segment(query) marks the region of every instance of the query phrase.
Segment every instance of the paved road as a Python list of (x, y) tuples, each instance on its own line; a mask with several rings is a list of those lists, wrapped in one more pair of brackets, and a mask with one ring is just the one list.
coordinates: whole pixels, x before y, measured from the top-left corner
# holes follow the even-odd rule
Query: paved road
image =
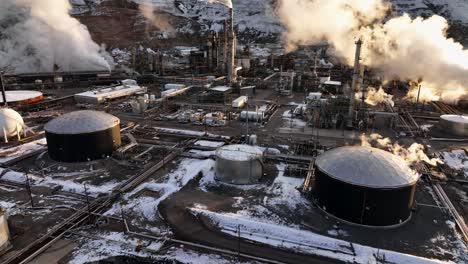
[[(228, 235), (221, 232), (213, 231), (207, 227), (187, 210), (188, 207), (192, 207), (196, 203), (202, 204), (207, 206), (209, 210), (214, 210), (225, 207), (235, 201), (228, 198), (212, 193), (207, 193), (197, 190), (189, 190), (185, 189), (173, 195), (161, 203), (159, 207), (161, 213), (173, 230), (177, 238), (202, 244), (204, 245), (222, 248), (234, 251), (238, 251), (239, 246), (237, 238)], [(286, 263), (297, 264), (315, 263), (319, 264), (332, 263), (342, 263), (335, 260), (332, 260), (321, 257), (290, 252), (265, 245), (258, 244), (243, 240), (240, 246), (241, 253), (247, 254), (268, 259), (272, 259)]]

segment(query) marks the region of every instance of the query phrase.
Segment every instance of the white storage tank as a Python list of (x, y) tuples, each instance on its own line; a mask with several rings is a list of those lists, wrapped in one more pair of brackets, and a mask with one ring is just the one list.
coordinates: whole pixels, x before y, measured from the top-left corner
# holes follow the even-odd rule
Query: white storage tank
[(10, 247), (10, 235), (7, 220), (4, 209), (0, 207), (0, 254), (9, 249)]
[(228, 145), (218, 149), (216, 152), (216, 163), (215, 168), (216, 174), (215, 179), (226, 183), (243, 185), (244, 184), (254, 184), (259, 181), (263, 174), (263, 165), (262, 160), (263, 156), (263, 152), (259, 149), (253, 146), (247, 145)]
[(20, 133), (21, 133), (25, 126), (23, 119), (19, 113), (9, 108), (4, 108), (0, 109), (0, 134), (1, 138), (7, 138), (16, 136)]
[(440, 127), (441, 131), (445, 131), (448, 134), (461, 137), (468, 137), (468, 116), (464, 115), (441, 115), (439, 121), (439, 129)]
[(240, 115), (240, 119), (244, 121), (246, 121), (248, 118), (249, 121), (262, 122), (265, 118), (265, 112), (263, 111), (242, 111)]

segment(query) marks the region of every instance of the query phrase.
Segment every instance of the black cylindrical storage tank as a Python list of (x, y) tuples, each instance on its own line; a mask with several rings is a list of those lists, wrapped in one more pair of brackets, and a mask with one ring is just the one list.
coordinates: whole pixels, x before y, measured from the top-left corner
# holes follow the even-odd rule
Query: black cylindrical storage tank
[(65, 114), (52, 120), (45, 125), (45, 130), (49, 156), (54, 160), (66, 162), (78, 162), (92, 160), (102, 158), (111, 155), (114, 149), (118, 148), (121, 144), (120, 131), (120, 120), (114, 116), (103, 112), (87, 110), (77, 111)]
[(408, 167), (403, 159), (386, 151), (369, 147), (349, 146), (334, 149), (324, 153), (315, 160), (315, 179), (313, 187), (313, 196), (319, 207), (331, 215), (351, 223), (369, 226), (395, 226), (403, 223), (410, 218), (418, 176)]

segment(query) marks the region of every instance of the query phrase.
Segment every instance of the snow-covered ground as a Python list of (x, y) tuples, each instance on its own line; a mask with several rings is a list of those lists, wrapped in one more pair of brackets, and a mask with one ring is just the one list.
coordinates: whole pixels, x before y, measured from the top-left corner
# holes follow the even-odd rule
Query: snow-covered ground
[(447, 18), (452, 20), (464, 23), (468, 23), (468, 0), (391, 0), (394, 10), (401, 14), (405, 12), (415, 15), (430, 15), (437, 14), (442, 15)]
[(244, 238), (277, 247), (290, 249), (298, 252), (323, 256), (347, 262), (364, 263), (378, 263), (384, 260), (390, 263), (446, 263), (446, 262), (424, 258), (392, 251), (374, 248), (344, 241), (310, 232), (289, 227), (252, 220), (248, 218), (239, 217), (237, 214), (222, 214), (209, 211), (203, 209), (193, 208), (191, 212), (207, 217), (221, 228), (223, 232), (234, 236), (238, 235), (237, 231), (239, 226), (241, 231), (240, 235)]
[[(228, 16), (228, 9), (215, 1), (200, 0), (128, 0), (137, 3), (143, 3), (153, 6), (155, 10), (162, 11), (173, 16), (185, 18), (187, 22), (177, 25), (173, 25), (176, 32), (192, 34), (200, 30), (205, 32), (211, 30), (220, 32), (223, 28), (223, 22)], [(245, 35), (244, 39), (239, 38), (242, 42), (255, 43), (258, 38), (266, 37), (266, 39), (275, 38), (281, 35), (285, 30), (275, 11), (275, 4), (276, 0), (232, 0), (234, 9), (235, 20), (234, 20), (236, 31)], [(429, 16), (436, 14), (443, 16), (448, 19), (451, 23), (456, 22), (468, 25), (468, 0), (385, 0), (392, 3), (395, 15), (400, 15), (404, 13), (408, 13), (414, 17), (419, 16)], [(112, 0), (70, 0), (72, 7), (71, 14), (78, 16), (82, 15), (105, 16), (111, 15), (107, 7), (99, 8), (99, 5), (103, 2)], [(253, 53), (266, 57), (271, 51), (267, 49), (257, 48), (253, 48)], [(160, 32), (163, 38), (170, 32)], [(243, 37), (240, 33), (238, 37)], [(135, 26), (138, 26), (139, 20)]]
[(0, 149), (0, 165), (27, 154), (43, 149), (45, 149), (47, 143), (45, 138), (37, 140), (20, 145), (16, 147), (8, 148), (4, 149)]
[(297, 118), (291, 110), (286, 110), (282, 115), (283, 123), (283, 127), (296, 128), (303, 128), (307, 126), (307, 122), (301, 119)]
[(194, 145), (206, 147), (212, 147), (216, 148), (224, 145), (225, 143), (223, 142), (209, 141), (204, 140), (200, 140), (196, 142), (195, 141)]
[(163, 243), (154, 242), (141, 248), (141, 250), (136, 250), (137, 246), (142, 244), (139, 240), (119, 232), (104, 232), (95, 234), (93, 235), (100, 238), (98, 239), (81, 239), (82, 244), (77, 251), (74, 252), (69, 263), (72, 264), (82, 264), (97, 261), (114, 256), (129, 255), (143, 257), (148, 257), (155, 253)]
[(443, 152), (442, 154), (446, 165), (450, 167), (452, 169), (458, 171), (463, 171), (466, 178), (468, 178), (468, 157), (465, 151), (466, 150), (453, 150), (449, 152)]
[[(210, 1), (192, 0), (182, 0), (177, 2), (180, 3), (176, 6), (173, 1), (161, 0), (133, 0), (134, 2), (151, 4), (156, 8), (177, 16), (182, 16), (194, 19), (202, 26), (202, 30), (207, 30), (222, 31), (224, 21), (228, 16), (228, 9), (223, 5), (215, 3), (210, 3)], [(244, 32), (254, 31), (265, 35), (282, 33), (283, 29), (274, 12), (271, 0), (233, 0), (235, 21), (235, 25), (239, 31)]]
[(280, 164), (276, 166), (278, 170), (278, 175), (275, 179), (272, 185), (268, 188), (267, 192), (268, 196), (265, 196), (263, 201), (265, 206), (266, 205), (272, 206), (285, 205), (292, 210), (296, 210), (299, 206), (303, 209), (308, 207), (309, 203), (302, 195), (299, 191), (299, 188), (304, 184), (304, 179), (300, 178), (296, 178), (284, 176), (284, 171), (286, 168), (286, 164)]
[[(83, 194), (87, 193), (92, 196), (97, 196), (98, 194), (109, 193), (120, 183), (116, 181), (112, 181), (97, 185), (86, 184), (86, 191), (85, 189), (85, 185), (80, 183), (75, 182), (69, 179), (64, 179), (60, 177), (54, 178), (50, 176), (40, 177), (36, 175), (32, 174), (26, 174), (22, 172), (15, 171), (9, 170), (3, 174), (0, 178), (4, 180), (21, 183), (25, 183), (27, 179), (26, 177), (28, 176), (32, 186), (43, 186), (54, 187), (59, 186), (64, 191), (65, 191)], [(0, 168), (0, 174), (6, 169)]]
[[(130, 210), (132, 215), (150, 221), (156, 220), (159, 203), (167, 198), (173, 193), (178, 191), (199, 174), (209, 175), (214, 165), (214, 161), (209, 159), (205, 160), (191, 159), (183, 159), (175, 170), (169, 173), (160, 181), (153, 180), (142, 184), (137, 188), (124, 196), (123, 208), (126, 212)], [(116, 205), (105, 214), (109, 215), (120, 215), (120, 207)], [(134, 196), (144, 190), (147, 190), (158, 194), (158, 197), (140, 195), (136, 197)]]
[(169, 133), (180, 134), (184, 135), (201, 136), (206, 136), (223, 139), (227, 139), (231, 138), (227, 136), (218, 135), (210, 133), (207, 133), (199, 131), (190, 130), (178, 129), (168, 128), (158, 127), (154, 127), (154, 129), (158, 132), (160, 132), (165, 133), (163, 132)]
[(238, 262), (237, 259), (233, 260), (234, 259), (229, 259), (224, 256), (215, 255), (215, 254), (200, 253), (186, 249), (180, 248), (174, 248), (169, 250), (165, 257), (171, 259), (179, 261), (183, 263), (192, 264), (231, 264), (235, 263), (242, 264), (254, 264), (257, 262)]
[[(154, 261), (160, 260), (165, 261), (173, 260), (181, 263), (192, 264), (230, 264), (234, 263), (243, 264), (254, 264), (257, 262), (239, 262), (235, 259), (215, 254), (201, 253), (181, 247), (171, 247), (165, 254), (160, 254), (156, 251), (161, 247), (161, 243), (157, 242), (152, 242), (148, 245), (149, 241), (144, 241), (143, 246), (141, 242), (134, 238), (117, 232), (96, 233), (101, 239), (82, 239), (80, 249), (74, 252), (69, 263), (72, 264), (82, 264), (97, 261), (111, 257), (118, 256), (135, 256), (150, 259)], [(136, 251), (137, 246), (140, 246), (140, 250)]]

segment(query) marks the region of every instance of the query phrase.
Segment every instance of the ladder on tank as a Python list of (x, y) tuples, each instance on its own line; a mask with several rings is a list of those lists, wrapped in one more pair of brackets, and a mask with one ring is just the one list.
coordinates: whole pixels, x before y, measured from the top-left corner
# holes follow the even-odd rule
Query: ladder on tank
[(314, 160), (312, 160), (309, 165), (306, 179), (305, 180), (302, 191), (303, 193), (307, 193), (310, 188), (310, 183), (311, 185), (312, 180), (315, 175)]

